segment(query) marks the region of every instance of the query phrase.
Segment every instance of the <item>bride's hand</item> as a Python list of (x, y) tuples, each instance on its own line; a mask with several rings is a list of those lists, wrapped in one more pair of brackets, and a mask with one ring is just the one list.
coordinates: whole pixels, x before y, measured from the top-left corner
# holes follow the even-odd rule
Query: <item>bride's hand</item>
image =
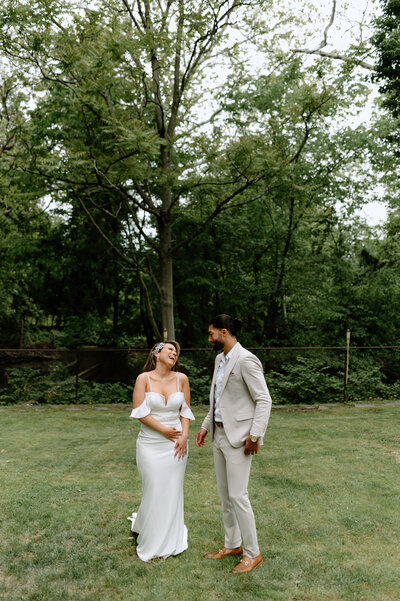
[(187, 444), (188, 438), (185, 436), (181, 436), (176, 442), (175, 446), (175, 450), (174, 457), (178, 456), (178, 460), (182, 458), (182, 460), (187, 453)]
[(177, 438), (178, 440), (182, 433), (183, 432), (173, 427), (168, 427), (163, 431), (163, 435), (168, 439), (174, 442)]

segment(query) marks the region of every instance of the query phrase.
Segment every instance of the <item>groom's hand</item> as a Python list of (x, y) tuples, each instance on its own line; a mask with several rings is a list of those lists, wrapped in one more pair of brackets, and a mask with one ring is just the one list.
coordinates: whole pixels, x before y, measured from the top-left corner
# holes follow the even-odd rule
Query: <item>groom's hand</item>
[(200, 447), (205, 445), (205, 438), (207, 434), (207, 430), (203, 429), (205, 428), (200, 428), (200, 429), (196, 434), (195, 439), (195, 443), (197, 447)]
[(247, 455), (252, 454), (250, 455), (257, 454), (259, 446), (258, 440), (257, 442), (252, 442), (249, 436), (245, 440), (244, 453)]

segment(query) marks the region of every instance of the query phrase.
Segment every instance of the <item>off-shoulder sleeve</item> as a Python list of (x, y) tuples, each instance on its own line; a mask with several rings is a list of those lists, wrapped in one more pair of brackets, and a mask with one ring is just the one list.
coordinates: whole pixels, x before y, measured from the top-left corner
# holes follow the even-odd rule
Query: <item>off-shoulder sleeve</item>
[(150, 414), (150, 410), (147, 404), (146, 400), (144, 400), (140, 406), (132, 410), (132, 411), (129, 417), (132, 419), (140, 419)]
[(187, 404), (185, 399), (181, 406), (180, 413), (181, 417), (183, 417), (193, 421), (195, 418), (191, 410)]

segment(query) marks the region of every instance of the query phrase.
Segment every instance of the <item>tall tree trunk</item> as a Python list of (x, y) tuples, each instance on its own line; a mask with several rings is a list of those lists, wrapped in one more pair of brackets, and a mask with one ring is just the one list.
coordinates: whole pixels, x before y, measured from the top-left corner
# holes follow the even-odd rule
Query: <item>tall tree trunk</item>
[[(278, 254), (276, 258), (275, 285), (268, 309), (267, 315), (264, 326), (264, 334), (269, 340), (276, 339), (278, 335), (278, 327), (281, 309), (283, 309), (284, 315), (284, 322), (287, 323), (286, 304), (283, 289), (283, 285), (285, 274), (287, 258), (291, 247), (292, 237), (298, 223), (294, 222), (295, 197), (291, 197), (289, 203), (289, 219), (285, 243), (280, 264)], [(277, 248), (277, 254), (280, 250)]]
[(161, 307), (162, 335), (164, 340), (175, 340), (174, 314), (173, 291), (173, 265), (171, 241), (172, 217), (170, 213), (164, 213), (158, 218), (159, 232), (159, 256), (160, 278), (160, 303)]
[(278, 332), (279, 310), (279, 306), (275, 297), (272, 297), (269, 304), (268, 308), (267, 315), (264, 326), (264, 336), (268, 341), (275, 340), (277, 337)]

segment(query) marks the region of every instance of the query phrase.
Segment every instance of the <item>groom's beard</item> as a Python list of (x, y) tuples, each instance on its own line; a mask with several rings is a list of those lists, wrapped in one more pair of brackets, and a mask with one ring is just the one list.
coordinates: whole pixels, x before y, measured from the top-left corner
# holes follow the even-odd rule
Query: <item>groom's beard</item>
[(216, 351), (222, 350), (224, 346), (223, 342), (219, 341), (220, 340), (215, 340), (212, 344), (213, 349)]

